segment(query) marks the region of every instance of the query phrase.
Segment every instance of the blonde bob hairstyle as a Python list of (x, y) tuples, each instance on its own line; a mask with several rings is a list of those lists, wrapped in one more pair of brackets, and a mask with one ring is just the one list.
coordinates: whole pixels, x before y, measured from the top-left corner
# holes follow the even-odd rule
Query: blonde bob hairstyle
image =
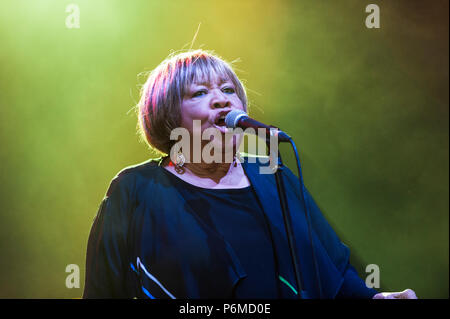
[(181, 104), (188, 87), (193, 83), (209, 81), (215, 76), (232, 81), (235, 87), (237, 95), (242, 102), (245, 110), (247, 110), (247, 97), (245, 88), (234, 72), (230, 64), (210, 51), (200, 50), (194, 50), (170, 55), (150, 73), (145, 83), (141, 89), (140, 100), (137, 106), (138, 120), (138, 131), (142, 139), (148, 144), (150, 148), (169, 155), (171, 148), (176, 141), (170, 140), (170, 134), (173, 129), (179, 127), (181, 122)]

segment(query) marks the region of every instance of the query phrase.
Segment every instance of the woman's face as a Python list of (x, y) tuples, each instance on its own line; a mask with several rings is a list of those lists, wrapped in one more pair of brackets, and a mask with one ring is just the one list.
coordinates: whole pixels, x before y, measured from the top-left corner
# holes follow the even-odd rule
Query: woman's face
[[(222, 79), (217, 76), (211, 76), (211, 82), (205, 83), (192, 83), (187, 89), (181, 105), (181, 126), (187, 129), (193, 138), (202, 138), (198, 136), (193, 137), (194, 129), (194, 120), (200, 121), (200, 131), (202, 132), (209, 128), (216, 130), (217, 134), (221, 136), (221, 142), (213, 137), (201, 142), (202, 148), (211, 141), (214, 146), (220, 148), (222, 152), (227, 151), (236, 151), (240, 144), (242, 136), (236, 136), (234, 137), (230, 134), (224, 135), (227, 131), (224, 118), (229, 112), (235, 109), (240, 110), (245, 110), (242, 102), (236, 93), (236, 89), (233, 83), (230, 79)], [(194, 149), (193, 151), (199, 151)]]

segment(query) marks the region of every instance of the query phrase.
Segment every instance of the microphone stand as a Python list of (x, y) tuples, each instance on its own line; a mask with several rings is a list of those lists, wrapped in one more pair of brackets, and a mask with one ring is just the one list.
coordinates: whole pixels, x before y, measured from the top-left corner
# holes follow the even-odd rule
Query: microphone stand
[[(278, 149), (276, 170), (274, 174), (277, 186), (278, 194), (280, 199), (280, 203), (288, 241), (289, 248), (291, 256), (297, 288), (298, 289), (297, 296), (300, 299), (308, 299), (308, 297), (305, 290), (303, 290), (303, 284), (300, 267), (298, 260), (296, 245), (291, 223), (291, 216), (289, 212), (283, 179), (282, 176), (282, 172), (285, 168), (282, 162), (281, 154)], [(269, 155), (272, 151), (270, 148), (269, 140), (267, 138), (266, 142), (269, 150)]]

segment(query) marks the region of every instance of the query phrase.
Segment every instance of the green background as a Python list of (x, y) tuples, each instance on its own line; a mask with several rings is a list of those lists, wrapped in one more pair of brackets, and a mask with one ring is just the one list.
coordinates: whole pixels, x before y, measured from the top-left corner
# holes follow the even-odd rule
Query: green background
[[(153, 156), (138, 139), (133, 108), (139, 98), (139, 87), (146, 79), (141, 73), (153, 69), (173, 50), (188, 49), (200, 23), (200, 30), (192, 47), (213, 50), (228, 61), (239, 59), (238, 74), (248, 88), (251, 114), (261, 121), (278, 126), (294, 137), (301, 156), (304, 180), (325, 215), (341, 237), (352, 249), (352, 259), (363, 277), (365, 265), (376, 264), (380, 267), (381, 291), (397, 291), (412, 287), (420, 298), (448, 298), (449, 122), (449, 90), (448, 1), (373, 0), (261, 1), (48, 1), (2, 0), (0, 4), (0, 159), (0, 298), (76, 298), (82, 296), (86, 244), (91, 224), (111, 179), (124, 167), (144, 161)], [(381, 29), (367, 29), (365, 6), (376, 2), (380, 8)], [(78, 264), (81, 270), (81, 288), (68, 289), (65, 285), (67, 264)], [(80, 9), (80, 29), (66, 28), (66, 5), (76, 3)], [(283, 146), (286, 163), (293, 168), (291, 150)]]

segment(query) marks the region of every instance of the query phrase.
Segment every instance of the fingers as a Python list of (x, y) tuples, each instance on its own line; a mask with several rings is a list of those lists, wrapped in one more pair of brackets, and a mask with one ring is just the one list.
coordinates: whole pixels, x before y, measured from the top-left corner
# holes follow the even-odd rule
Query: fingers
[(406, 290), (399, 292), (388, 293), (388, 292), (379, 293), (375, 295), (374, 295), (372, 299), (418, 299), (414, 291), (410, 289), (406, 289)]
[(414, 291), (410, 289), (407, 289), (401, 292), (397, 293), (397, 296), (394, 298), (401, 299), (418, 299)]
[(395, 297), (393, 295), (396, 293), (392, 293), (382, 292), (384, 293), (379, 293), (373, 296), (373, 299), (395, 299)]

